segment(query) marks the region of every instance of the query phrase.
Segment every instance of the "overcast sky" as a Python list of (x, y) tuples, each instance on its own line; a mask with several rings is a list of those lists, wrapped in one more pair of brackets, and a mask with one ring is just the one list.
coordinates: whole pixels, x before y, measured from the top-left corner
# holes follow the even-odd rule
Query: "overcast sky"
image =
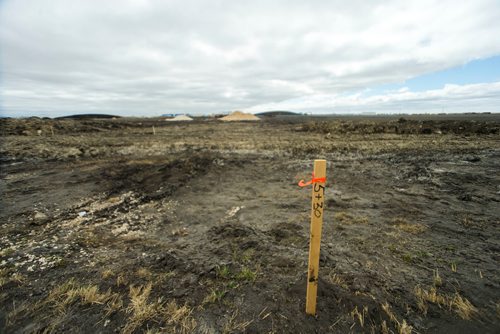
[(320, 113), (338, 112), (500, 112), (500, 0), (450, 1), (310, 1), (216, 1), (165, 0), (161, 1), (21, 0), (0, 0), (0, 113), (5, 116), (50, 116), (79, 113), (107, 113), (125, 115), (157, 115), (165, 113), (205, 114), (238, 109), (254, 112), (276, 109)]

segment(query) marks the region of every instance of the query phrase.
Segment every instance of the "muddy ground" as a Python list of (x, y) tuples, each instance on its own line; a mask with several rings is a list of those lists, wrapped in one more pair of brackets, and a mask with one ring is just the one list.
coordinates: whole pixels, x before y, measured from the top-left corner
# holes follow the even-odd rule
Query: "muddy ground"
[[(456, 118), (438, 117), (313, 119), (305, 117), (269, 118), (257, 123), (222, 123), (209, 119), (177, 124), (159, 119), (52, 120), (48, 119), (1, 119), (0, 333), (54, 332), (59, 333), (351, 333), (500, 333), (500, 115), (469, 115)], [(326, 201), (321, 253), (317, 317), (306, 316), (305, 309), (311, 188), (298, 188), (297, 181), (309, 178), (314, 158), (328, 159)]]

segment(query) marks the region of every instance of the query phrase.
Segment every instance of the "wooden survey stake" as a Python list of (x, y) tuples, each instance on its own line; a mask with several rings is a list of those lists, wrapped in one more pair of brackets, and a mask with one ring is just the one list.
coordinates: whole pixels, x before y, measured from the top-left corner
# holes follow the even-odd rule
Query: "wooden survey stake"
[(326, 160), (314, 160), (314, 171), (312, 183), (313, 188), (312, 193), (312, 206), (311, 215), (310, 240), (308, 274), (306, 300), (306, 313), (312, 315), (316, 315), (316, 306), (318, 279), (319, 263), (321, 237), (323, 218), (324, 195), (325, 191), (326, 175)]

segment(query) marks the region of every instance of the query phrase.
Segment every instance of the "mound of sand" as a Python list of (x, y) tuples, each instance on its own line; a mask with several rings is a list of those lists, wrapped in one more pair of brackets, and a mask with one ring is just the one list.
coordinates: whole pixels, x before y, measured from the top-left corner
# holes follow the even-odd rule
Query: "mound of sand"
[(185, 115), (179, 115), (171, 119), (166, 119), (166, 121), (190, 121), (194, 120), (190, 117)]
[(240, 111), (236, 111), (232, 113), (231, 114), (224, 117), (220, 118), (221, 121), (260, 121), (260, 118), (252, 114), (246, 113), (244, 113)]

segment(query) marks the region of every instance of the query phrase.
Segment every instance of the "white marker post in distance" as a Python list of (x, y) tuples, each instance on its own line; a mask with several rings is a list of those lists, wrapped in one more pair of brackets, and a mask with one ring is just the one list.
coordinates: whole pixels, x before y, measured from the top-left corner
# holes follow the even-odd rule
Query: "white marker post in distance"
[(310, 240), (308, 274), (306, 300), (306, 313), (310, 315), (316, 315), (316, 305), (318, 281), (319, 263), (321, 236), (322, 231), (324, 199), (326, 178), (326, 160), (314, 160), (314, 172), (312, 182), (313, 189), (312, 192), (312, 206), (311, 215)]

